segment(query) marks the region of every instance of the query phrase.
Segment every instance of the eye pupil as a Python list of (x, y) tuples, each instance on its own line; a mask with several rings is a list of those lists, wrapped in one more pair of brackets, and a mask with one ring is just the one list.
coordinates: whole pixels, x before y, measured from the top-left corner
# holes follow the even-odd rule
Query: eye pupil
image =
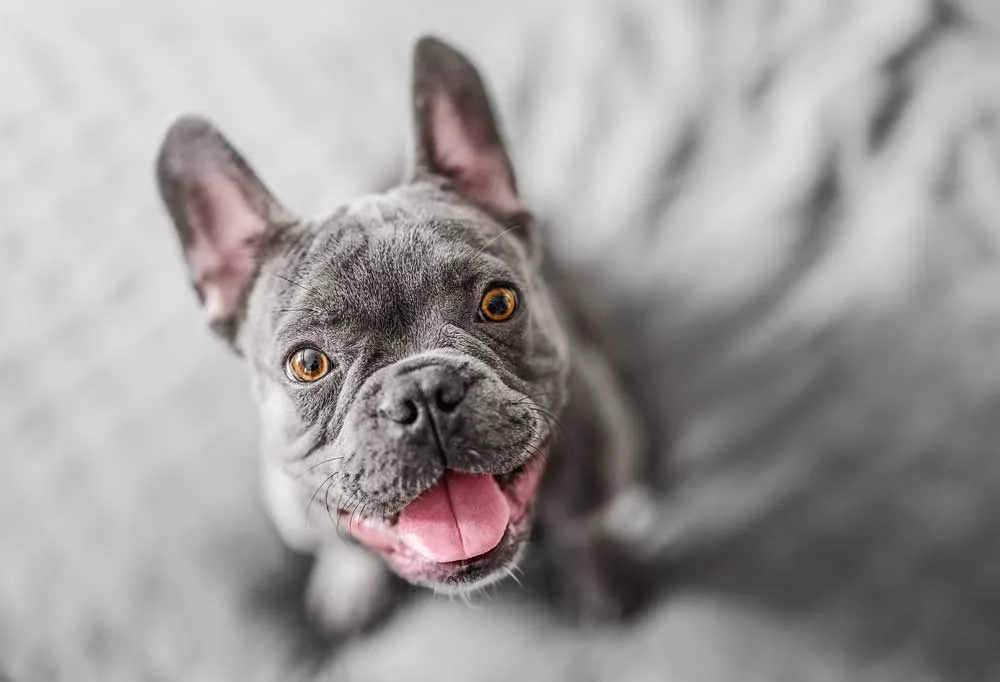
[(303, 351), (302, 360), (302, 366), (304, 370), (310, 374), (320, 372), (322, 362), (318, 352), (311, 349)]
[(302, 348), (289, 357), (286, 367), (287, 374), (292, 380), (300, 382), (313, 382), (323, 377), (328, 373), (330, 366), (330, 361), (324, 353), (314, 348)]
[(482, 297), (480, 305), (480, 316), (484, 321), (501, 322), (510, 318), (514, 313), (517, 307), (517, 295), (512, 288), (505, 286), (494, 286)]
[(494, 315), (503, 315), (507, 310), (509, 306), (508, 299), (500, 294), (495, 294), (488, 300), (487, 307), (488, 311)]

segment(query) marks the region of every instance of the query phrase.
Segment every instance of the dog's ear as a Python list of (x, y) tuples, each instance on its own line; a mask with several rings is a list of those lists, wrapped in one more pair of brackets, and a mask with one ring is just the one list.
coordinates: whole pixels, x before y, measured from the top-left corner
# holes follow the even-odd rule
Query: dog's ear
[(157, 163), (157, 174), (160, 192), (176, 227), (194, 286), (212, 329), (233, 344), (249, 289), (258, 271), (260, 248), (268, 228), (292, 220), (239, 154), (210, 123), (195, 117), (183, 117), (170, 126), (161, 147)]
[(424, 37), (415, 46), (413, 72), (413, 97), (416, 150), (414, 178), (429, 173), (447, 177), (455, 191), (502, 219), (513, 218), (526, 212), (517, 193), (515, 176), (501, 137), (500, 131), (481, 77), (473, 65), (461, 54), (436, 38)]

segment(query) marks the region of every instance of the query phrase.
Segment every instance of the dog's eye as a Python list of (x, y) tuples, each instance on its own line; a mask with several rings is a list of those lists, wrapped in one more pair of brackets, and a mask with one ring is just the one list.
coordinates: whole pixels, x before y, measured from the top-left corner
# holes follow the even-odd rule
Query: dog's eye
[(495, 322), (502, 322), (509, 319), (517, 309), (518, 300), (516, 292), (512, 287), (498, 285), (490, 288), (483, 296), (480, 303), (480, 316), (484, 321)]
[(314, 347), (303, 347), (291, 354), (286, 362), (286, 373), (291, 380), (301, 383), (310, 383), (319, 380), (329, 372), (331, 363), (327, 355)]

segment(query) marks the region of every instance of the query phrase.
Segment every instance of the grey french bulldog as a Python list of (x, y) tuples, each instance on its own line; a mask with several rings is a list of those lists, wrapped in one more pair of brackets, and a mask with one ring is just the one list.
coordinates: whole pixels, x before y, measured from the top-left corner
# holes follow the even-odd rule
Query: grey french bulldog
[(307, 590), (307, 607), (320, 626), (336, 634), (360, 631), (387, 613), (396, 593), (394, 575), (438, 592), (469, 593), (515, 573), (535, 525), (553, 559), (560, 593), (573, 613), (584, 618), (623, 616), (642, 603), (636, 580), (621, 578), (621, 568), (631, 562), (628, 539), (645, 458), (640, 427), (610, 366), (576, 327), (577, 314), (544, 271), (540, 227), (522, 203), (497, 122), (479, 73), (465, 57), (436, 38), (424, 37), (415, 47), (413, 77), (414, 153), (405, 181), (383, 193), (362, 198), (320, 221), (302, 221), (281, 205), (229, 143), (206, 120), (185, 116), (172, 125), (163, 142), (156, 167), (160, 191), (178, 232), (194, 287), (212, 329), (248, 361), (261, 420), (264, 496), (274, 523), (289, 547), (316, 554)]

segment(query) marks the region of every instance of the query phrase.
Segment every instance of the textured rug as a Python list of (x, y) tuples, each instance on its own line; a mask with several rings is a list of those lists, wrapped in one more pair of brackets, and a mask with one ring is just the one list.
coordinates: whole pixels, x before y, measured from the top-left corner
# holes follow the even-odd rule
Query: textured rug
[[(721, 680), (998, 679), (996, 633), (1000, 631), (1000, 425), (1000, 52), (996, 3), (898, 0), (567, 2), (407, 2), (3, 0), (0, 9), (0, 667), (14, 682), (288, 680)], [(512, 587), (472, 605), (416, 597), (373, 636), (335, 645), (310, 636), (298, 609), (307, 560), (284, 551), (258, 502), (254, 416), (240, 365), (202, 326), (152, 180), (152, 161), (162, 133), (175, 115), (194, 110), (215, 119), (289, 206), (316, 215), (373, 186), (397, 167), (405, 146), (409, 49), (427, 30), (448, 38), (474, 56), (494, 87), (529, 203), (550, 222), (552, 250), (588, 281), (604, 334), (619, 339), (619, 364), (658, 427), (652, 439), (666, 461), (663, 536), (675, 558), (668, 595), (627, 628), (577, 630)]]

